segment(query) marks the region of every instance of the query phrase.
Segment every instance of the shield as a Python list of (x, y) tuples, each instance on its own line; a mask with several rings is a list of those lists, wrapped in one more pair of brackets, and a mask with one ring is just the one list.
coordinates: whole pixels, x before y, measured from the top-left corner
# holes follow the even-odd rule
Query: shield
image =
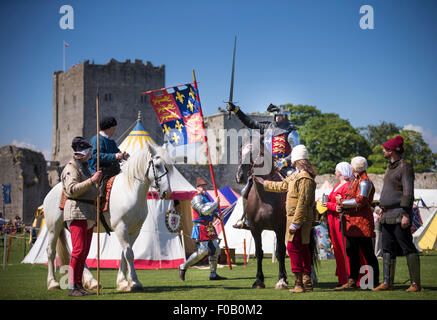
[(180, 230), (181, 226), (181, 215), (173, 209), (171, 210), (167, 210), (166, 216), (165, 217), (165, 221), (167, 229), (172, 233), (176, 233)]

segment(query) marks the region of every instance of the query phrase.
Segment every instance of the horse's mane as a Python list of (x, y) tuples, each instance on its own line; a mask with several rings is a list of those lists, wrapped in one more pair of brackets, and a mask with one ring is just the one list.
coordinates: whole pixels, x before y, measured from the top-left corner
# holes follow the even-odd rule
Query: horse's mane
[[(121, 172), (127, 181), (129, 186), (132, 186), (135, 179), (138, 179), (142, 181), (145, 179), (148, 164), (152, 156), (147, 146), (136, 152), (125, 162), (121, 168)], [(156, 151), (157, 155), (163, 159), (164, 163), (168, 163), (168, 157), (165, 148), (158, 146), (153, 146), (154, 150)]]

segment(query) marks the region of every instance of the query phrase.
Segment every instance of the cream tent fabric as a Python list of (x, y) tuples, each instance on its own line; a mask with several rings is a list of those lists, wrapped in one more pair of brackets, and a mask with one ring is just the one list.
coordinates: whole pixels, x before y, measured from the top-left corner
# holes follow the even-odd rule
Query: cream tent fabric
[(437, 189), (415, 189), (415, 199), (422, 199), (425, 204), (426, 204), (427, 208), (419, 203), (419, 209), (423, 224), (413, 235), (413, 238), (417, 248), (420, 250), (437, 250)]

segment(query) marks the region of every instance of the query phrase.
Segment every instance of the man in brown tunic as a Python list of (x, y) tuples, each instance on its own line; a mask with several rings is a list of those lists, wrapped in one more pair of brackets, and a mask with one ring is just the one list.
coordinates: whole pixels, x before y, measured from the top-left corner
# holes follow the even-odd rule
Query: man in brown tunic
[(295, 287), (289, 291), (297, 294), (307, 291), (312, 291), (311, 272), (312, 262), (309, 244), (312, 225), (314, 218), (313, 210), (315, 201), (315, 194), (316, 184), (314, 179), (317, 174), (308, 159), (308, 151), (304, 145), (298, 145), (292, 149), (291, 155), (292, 163), (297, 170), (281, 182), (265, 181), (259, 177), (255, 177), (256, 182), (263, 183), (265, 191), (274, 192), (287, 192), (286, 204), (287, 220), (287, 228), (288, 232), (286, 233), (287, 251), (290, 257), (292, 271), (295, 276)]

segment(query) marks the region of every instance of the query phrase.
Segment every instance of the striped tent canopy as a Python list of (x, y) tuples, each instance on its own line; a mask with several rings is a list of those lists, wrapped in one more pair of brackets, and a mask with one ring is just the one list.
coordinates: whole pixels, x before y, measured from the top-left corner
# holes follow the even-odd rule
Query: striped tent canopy
[[(229, 207), (234, 203), (237, 201), (240, 196), (239, 194), (234, 191), (234, 190), (227, 186), (223, 188), (218, 190), (217, 189), (218, 195), (219, 195), (221, 199), (220, 206), (222, 209)], [(217, 200), (216, 199), (214, 190), (207, 190), (207, 194), (209, 198), (213, 201)]]
[(119, 146), (119, 150), (125, 151), (129, 154), (132, 155), (135, 151), (140, 150), (144, 147), (149, 143), (155, 145), (154, 141), (152, 139), (149, 134), (145, 129), (140, 119), (138, 119), (136, 124), (127, 137), (123, 141)]

